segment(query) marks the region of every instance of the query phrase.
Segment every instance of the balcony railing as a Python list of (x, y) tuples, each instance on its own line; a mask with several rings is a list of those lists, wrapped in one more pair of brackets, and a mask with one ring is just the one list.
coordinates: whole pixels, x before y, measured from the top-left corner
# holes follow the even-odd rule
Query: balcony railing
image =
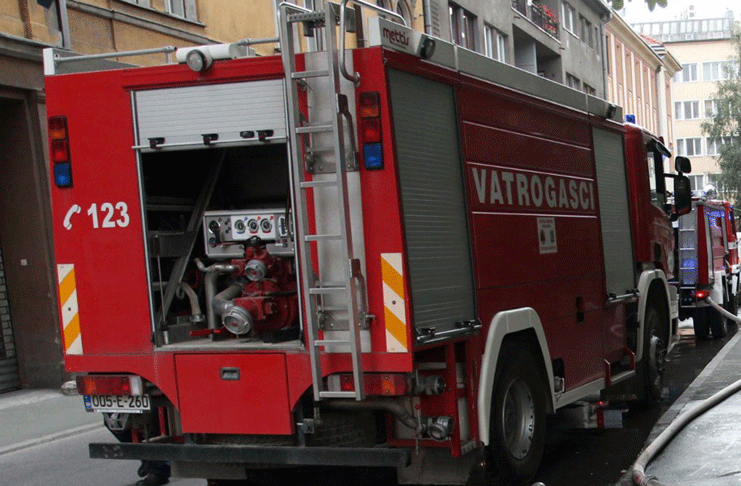
[(546, 5), (537, 3), (528, 4), (528, 0), (512, 0), (512, 8), (519, 12), (534, 23), (555, 39), (559, 39), (559, 24), (556, 16)]

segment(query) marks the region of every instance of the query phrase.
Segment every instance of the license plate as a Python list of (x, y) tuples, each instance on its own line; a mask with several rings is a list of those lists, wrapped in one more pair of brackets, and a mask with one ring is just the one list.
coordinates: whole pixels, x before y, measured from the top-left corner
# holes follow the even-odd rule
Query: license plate
[(148, 395), (136, 396), (97, 395), (84, 396), (84, 403), (87, 411), (100, 412), (117, 412), (140, 413), (151, 410), (150, 398)]

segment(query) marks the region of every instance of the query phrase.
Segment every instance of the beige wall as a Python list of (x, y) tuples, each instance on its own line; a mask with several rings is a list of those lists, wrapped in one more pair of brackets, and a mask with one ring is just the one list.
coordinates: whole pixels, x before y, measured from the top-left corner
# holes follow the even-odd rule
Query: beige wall
[[(672, 93), (673, 101), (691, 101), (696, 100), (700, 102), (700, 119), (694, 120), (677, 120), (673, 107), (671, 112), (675, 117), (675, 139), (701, 137), (702, 141), (702, 156), (691, 157), (693, 175), (706, 174), (715, 174), (720, 172), (716, 158), (705, 155), (707, 151), (706, 136), (702, 134), (701, 123), (705, 120), (704, 101), (712, 98), (716, 91), (716, 83), (703, 80), (702, 62), (727, 61), (734, 53), (730, 40), (714, 40), (712, 41), (688, 42), (667, 44), (667, 47), (682, 64), (691, 63), (698, 63), (698, 81), (682, 83), (672, 82)], [(708, 183), (706, 178), (704, 183)]]

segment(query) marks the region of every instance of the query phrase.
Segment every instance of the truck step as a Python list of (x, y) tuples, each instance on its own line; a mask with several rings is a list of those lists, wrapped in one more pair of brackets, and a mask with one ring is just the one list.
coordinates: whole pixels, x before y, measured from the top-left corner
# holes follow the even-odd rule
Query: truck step
[(296, 128), (296, 133), (300, 135), (301, 134), (306, 134), (326, 132), (333, 132), (333, 125), (330, 123), (318, 123), (320, 124), (307, 125), (301, 126)]
[(303, 79), (329, 76), (329, 71), (325, 70), (320, 70), (318, 71), (301, 71), (295, 72), (291, 74), (292, 79)]

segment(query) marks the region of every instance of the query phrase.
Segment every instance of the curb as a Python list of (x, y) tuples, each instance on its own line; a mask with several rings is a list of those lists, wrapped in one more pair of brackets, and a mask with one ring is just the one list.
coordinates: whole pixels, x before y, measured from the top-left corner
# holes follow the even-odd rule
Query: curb
[(0, 456), (50, 442), (89, 432), (103, 427), (103, 423), (98, 423), (94, 424), (90, 424), (74, 428), (37, 438), (0, 448)]
[(675, 401), (672, 405), (659, 419), (654, 426), (647, 439), (645, 444), (651, 443), (681, 412), (693, 399), (696, 392), (712, 374), (725, 357), (741, 338), (741, 330), (739, 330), (724, 346), (688, 387)]
[[(641, 452), (659, 436), (671, 423), (693, 399), (694, 395), (723, 360), (733, 347), (741, 338), (741, 327), (729, 342), (725, 344), (722, 348), (711, 361), (676, 400), (672, 405), (658, 420), (652, 429), (641, 450)], [(633, 485), (632, 476), (632, 472), (629, 468), (614, 486), (618, 486)]]

